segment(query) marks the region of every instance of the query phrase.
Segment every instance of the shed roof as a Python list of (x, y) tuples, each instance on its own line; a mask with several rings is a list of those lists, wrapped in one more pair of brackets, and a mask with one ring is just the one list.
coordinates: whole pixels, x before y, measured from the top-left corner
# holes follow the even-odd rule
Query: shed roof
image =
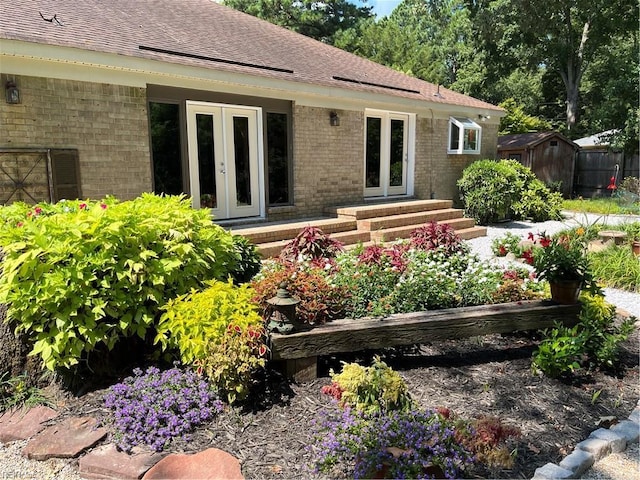
[(532, 148), (554, 137), (573, 146), (575, 148), (579, 148), (574, 142), (557, 132), (549, 131), (547, 132), (538, 132), (518, 134), (503, 135), (498, 137), (498, 150), (508, 150), (527, 149)]
[(377, 93), (423, 102), (501, 111), (499, 107), (412, 77), (275, 25), (208, 0), (47, 0), (13, 0), (0, 2), (0, 39), (4, 39), (105, 53), (220, 71), (224, 71), (330, 88)]

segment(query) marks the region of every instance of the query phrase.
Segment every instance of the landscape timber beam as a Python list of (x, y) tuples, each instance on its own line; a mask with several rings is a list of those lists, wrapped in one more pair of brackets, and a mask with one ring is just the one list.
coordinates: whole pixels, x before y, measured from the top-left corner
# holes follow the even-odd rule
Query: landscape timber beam
[(317, 356), (371, 349), (426, 343), (440, 340), (466, 338), (490, 334), (535, 330), (553, 327), (557, 322), (571, 327), (577, 323), (581, 305), (560, 305), (548, 300), (534, 300), (491, 305), (455, 308), (404, 314), (395, 314), (380, 318), (342, 319), (316, 326), (308, 330), (287, 334), (271, 333), (270, 338), (271, 359), (287, 361), (287, 373), (295, 377), (300, 368), (307, 370), (307, 378), (314, 378), (313, 370)]

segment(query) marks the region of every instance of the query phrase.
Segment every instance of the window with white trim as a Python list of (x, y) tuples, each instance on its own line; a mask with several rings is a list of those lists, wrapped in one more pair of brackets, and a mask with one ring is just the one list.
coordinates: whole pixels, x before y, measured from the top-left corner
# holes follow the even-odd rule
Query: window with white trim
[(450, 117), (449, 126), (449, 131), (448, 154), (480, 154), (481, 127), (475, 122), (468, 118), (456, 117)]

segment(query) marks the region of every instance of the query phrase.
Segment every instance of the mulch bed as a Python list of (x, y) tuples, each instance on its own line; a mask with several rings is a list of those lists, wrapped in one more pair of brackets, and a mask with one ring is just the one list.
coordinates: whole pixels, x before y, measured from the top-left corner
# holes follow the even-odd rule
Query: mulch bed
[[(624, 345), (616, 374), (600, 372), (578, 374), (567, 382), (531, 375), (530, 360), (538, 339), (524, 335), (490, 335), (479, 338), (442, 342), (421, 346), (415, 351), (388, 350), (382, 353), (385, 361), (402, 374), (414, 399), (423, 407), (448, 407), (460, 416), (469, 418), (485, 414), (494, 415), (521, 429), (523, 435), (516, 442), (517, 454), (514, 469), (494, 472), (484, 472), (481, 478), (532, 478), (535, 469), (549, 462), (558, 462), (595, 429), (600, 418), (611, 415), (622, 419), (627, 417), (640, 397), (639, 334), (637, 329)], [(325, 478), (310, 472), (312, 423), (320, 409), (332, 407), (331, 399), (320, 392), (321, 387), (329, 383), (328, 368), (340, 369), (340, 361), (369, 360), (374, 352), (365, 352), (357, 355), (323, 358), (320, 365), (320, 379), (304, 384), (291, 384), (274, 371), (270, 371), (254, 395), (259, 401), (242, 409), (230, 409), (213, 422), (194, 433), (190, 442), (174, 442), (170, 449), (176, 452), (193, 452), (215, 447), (228, 451), (241, 461), (243, 473), (247, 479)], [(105, 390), (96, 390), (78, 397), (66, 397), (62, 415), (88, 414), (100, 416), (104, 412), (100, 401)]]

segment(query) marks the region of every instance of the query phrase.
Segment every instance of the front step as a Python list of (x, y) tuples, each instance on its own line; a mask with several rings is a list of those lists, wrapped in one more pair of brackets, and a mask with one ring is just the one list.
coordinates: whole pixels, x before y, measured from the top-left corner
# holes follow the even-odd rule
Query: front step
[[(408, 238), (412, 231), (423, 225), (420, 224), (414, 224), (412, 225), (405, 225), (397, 227), (384, 229), (371, 232), (371, 240), (378, 243), (392, 241), (397, 239)], [(448, 224), (457, 231), (474, 227), (475, 223), (473, 219), (465, 218), (454, 218), (454, 219), (439, 221), (438, 224)]]
[(416, 225), (428, 223), (432, 221), (440, 221), (454, 219), (463, 217), (463, 211), (459, 209), (448, 208), (423, 212), (410, 213), (359, 220), (357, 221), (359, 230), (373, 231), (398, 227), (409, 225)]
[(232, 230), (232, 233), (241, 235), (247, 238), (253, 243), (257, 245), (259, 244), (272, 243), (284, 240), (288, 241), (298, 235), (301, 230), (308, 226), (312, 226), (320, 228), (324, 233), (329, 234), (348, 231), (357, 229), (357, 223), (355, 219), (343, 218), (322, 218), (320, 219), (310, 219), (302, 221), (272, 223), (260, 226), (260, 225), (236, 228)]
[(325, 209), (325, 213), (338, 216), (340, 218), (353, 218), (357, 220), (361, 220), (369, 218), (382, 217), (443, 209), (450, 209), (453, 203), (451, 200), (410, 200), (385, 203), (376, 203), (353, 206), (343, 206), (329, 207)]

